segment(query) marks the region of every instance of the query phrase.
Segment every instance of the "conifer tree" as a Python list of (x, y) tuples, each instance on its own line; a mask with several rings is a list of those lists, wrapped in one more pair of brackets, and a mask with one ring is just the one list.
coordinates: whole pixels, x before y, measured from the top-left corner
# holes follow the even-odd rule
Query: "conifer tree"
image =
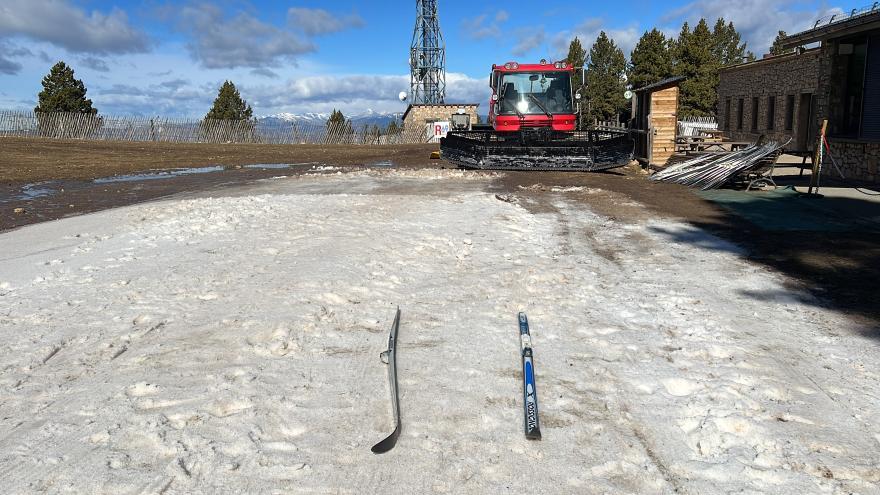
[[(571, 81), (572, 87), (573, 95), (579, 93), (584, 96), (586, 92), (584, 86), (584, 82), (582, 79), (582, 68), (585, 66), (586, 52), (577, 36), (570, 42), (568, 54), (565, 60), (571, 66), (575, 68)], [(578, 117), (578, 128), (583, 127), (587, 117), (583, 110)]]
[(785, 49), (782, 46), (782, 41), (787, 37), (787, 33), (781, 29), (777, 35), (770, 49), (770, 54), (775, 56), (780, 55), (786, 54), (795, 52), (793, 48)]
[(335, 128), (340, 127), (346, 123), (346, 119), (343, 113), (339, 110), (333, 109), (325, 125), (329, 128)]
[(673, 75), (672, 56), (668, 40), (662, 32), (655, 28), (644, 33), (631, 53), (629, 75), (629, 81), (633, 88), (640, 88), (667, 78)]
[(205, 119), (216, 120), (251, 120), (253, 117), (253, 111), (250, 105), (243, 99), (233, 83), (227, 79), (220, 88), (212, 107), (207, 114)]
[(38, 104), (33, 111), (38, 113), (61, 112), (70, 112), (92, 114), (97, 114), (97, 109), (93, 108), (91, 100), (86, 98), (87, 90), (82, 80), (76, 79), (74, 72), (65, 62), (60, 61), (51, 68), (49, 73), (42, 80), (43, 89), (38, 96)]
[(725, 23), (725, 19), (719, 18), (716, 22), (712, 33), (713, 41), (713, 55), (722, 68), (724, 67), (741, 63), (744, 59), (747, 45), (741, 42), (741, 36), (735, 28), (732, 22)]
[(343, 113), (339, 110), (334, 109), (326, 122), (328, 143), (333, 142), (339, 142), (343, 136), (347, 136), (353, 133), (352, 123), (346, 119)]
[(590, 119), (609, 120), (616, 119), (626, 111), (628, 103), (624, 96), (625, 84), (621, 76), (626, 72), (626, 59), (621, 49), (602, 30), (591, 48), (589, 62), (587, 66), (586, 79), (588, 98), (588, 114)]
[(705, 19), (701, 19), (692, 33), (685, 22), (676, 45), (675, 73), (686, 78), (681, 84), (679, 107), (679, 114), (684, 117), (714, 115), (716, 111), (718, 71), (721, 65), (720, 61), (716, 57), (717, 53), (713, 53), (714, 41), (712, 33), (709, 29)]
[(577, 36), (570, 42), (568, 54), (565, 60), (568, 64), (576, 69), (572, 77), (572, 87), (575, 93), (582, 89), (583, 83), (580, 70), (585, 65), (586, 52)]

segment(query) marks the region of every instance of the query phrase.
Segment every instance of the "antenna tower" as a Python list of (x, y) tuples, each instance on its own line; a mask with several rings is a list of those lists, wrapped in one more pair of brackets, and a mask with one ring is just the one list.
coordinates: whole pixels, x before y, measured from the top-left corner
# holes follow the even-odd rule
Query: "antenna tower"
[(417, 17), (413, 33), (410, 54), (411, 86), (412, 104), (436, 104), (444, 102), (446, 69), (445, 65), (445, 45), (440, 31), (437, 13), (437, 0), (417, 0)]

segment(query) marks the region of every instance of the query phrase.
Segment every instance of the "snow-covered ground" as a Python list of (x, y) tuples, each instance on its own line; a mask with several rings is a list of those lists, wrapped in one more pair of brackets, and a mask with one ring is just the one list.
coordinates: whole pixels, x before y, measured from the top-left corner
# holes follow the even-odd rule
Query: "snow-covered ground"
[[(740, 258), (734, 246), (675, 222), (620, 223), (599, 216), (575, 199), (591, 191), (558, 189), (536, 195), (532, 190), (498, 200), (484, 176), (445, 171), (384, 172), (280, 178), (229, 196), (166, 200), (38, 225), (0, 235), (0, 477), (4, 493), (516, 493), (880, 493), (880, 354), (877, 341), (860, 336), (843, 317), (816, 307), (784, 287), (782, 278)], [(543, 441), (524, 439), (517, 313), (526, 310), (532, 326)], [(402, 310), (398, 352), (403, 432), (396, 448), (384, 455), (372, 455), (370, 447), (390, 432), (392, 422), (385, 365), (379, 360), (396, 305)]]

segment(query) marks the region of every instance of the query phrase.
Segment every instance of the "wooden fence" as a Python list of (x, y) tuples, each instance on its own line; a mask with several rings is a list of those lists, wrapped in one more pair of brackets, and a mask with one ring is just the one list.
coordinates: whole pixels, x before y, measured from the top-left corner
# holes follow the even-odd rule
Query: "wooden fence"
[(626, 129), (626, 123), (623, 123), (617, 120), (613, 120), (603, 121), (597, 119), (593, 121), (592, 128), (599, 129), (612, 129), (616, 130), (621, 129)]
[(323, 123), (310, 123), (275, 121), (233, 121), (181, 118), (92, 115), (79, 113), (41, 113), (0, 110), (0, 137), (20, 137), (148, 142), (233, 143), (294, 144), (350, 144), (373, 145), (421, 143), (429, 141), (433, 136), (425, 126), (408, 129), (402, 128), (390, 133), (368, 124), (354, 126), (351, 122), (329, 126)]

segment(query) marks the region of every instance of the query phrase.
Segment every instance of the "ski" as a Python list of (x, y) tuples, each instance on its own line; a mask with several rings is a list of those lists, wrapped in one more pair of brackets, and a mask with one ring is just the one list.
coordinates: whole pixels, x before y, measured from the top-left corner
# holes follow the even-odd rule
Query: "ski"
[(525, 419), (524, 423), (525, 429), (525, 435), (527, 439), (541, 440), (541, 435), (539, 425), (537, 396), (534, 372), (533, 354), (527, 318), (525, 312), (520, 312), (518, 316), (520, 333), (522, 362), (523, 366), (523, 386)]
[(379, 454), (387, 452), (395, 446), (401, 430), (401, 424), (398, 392), (396, 358), (396, 345), (400, 316), (400, 310), (398, 306), (394, 321), (392, 325), (389, 337), (387, 350), (380, 353), (380, 358), (388, 367), (388, 371), (395, 427), (391, 434), (373, 446), (371, 450), (374, 454)]

